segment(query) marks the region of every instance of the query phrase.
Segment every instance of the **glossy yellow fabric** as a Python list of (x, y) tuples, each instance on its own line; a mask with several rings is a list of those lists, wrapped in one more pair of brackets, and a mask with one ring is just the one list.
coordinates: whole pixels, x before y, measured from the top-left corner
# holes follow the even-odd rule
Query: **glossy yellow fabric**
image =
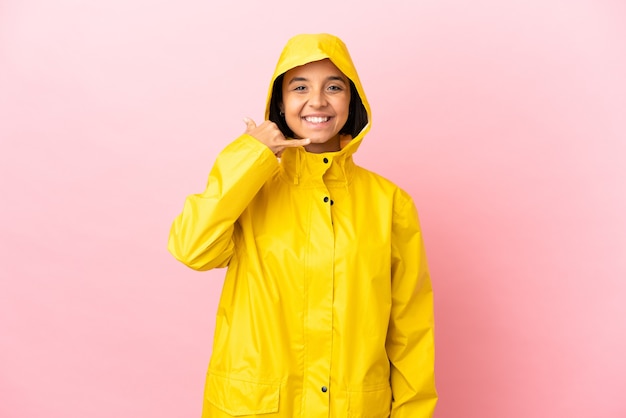
[[(228, 266), (218, 310), (212, 357), (207, 375), (203, 413), (204, 418), (248, 417), (431, 418), (437, 399), (434, 382), (434, 349), (432, 292), (416, 209), (409, 195), (389, 181), (354, 164), (352, 157), (370, 125), (336, 153), (310, 154), (302, 148), (288, 148), (279, 161), (267, 147), (245, 133), (221, 151), (210, 173), (205, 193), (189, 196), (171, 229), (168, 248), (176, 258), (197, 271)], [(301, 35), (292, 39), (283, 52), (271, 82), (292, 67), (329, 57), (355, 84), (369, 115), (370, 109), (354, 67), (343, 43), (331, 35)]]

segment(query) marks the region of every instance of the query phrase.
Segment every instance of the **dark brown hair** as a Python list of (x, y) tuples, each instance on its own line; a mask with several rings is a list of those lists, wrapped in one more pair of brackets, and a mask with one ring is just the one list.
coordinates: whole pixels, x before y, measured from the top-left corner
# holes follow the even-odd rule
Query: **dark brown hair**
[[(339, 133), (345, 135), (350, 135), (354, 138), (361, 132), (368, 122), (368, 115), (356, 88), (353, 82), (349, 79), (351, 96), (349, 106), (349, 115), (345, 124), (342, 128)], [(284, 73), (276, 78), (273, 86), (269, 109), (269, 120), (275, 123), (285, 137), (293, 137), (293, 133), (287, 124), (284, 115), (281, 115), (280, 105), (283, 99), (282, 92), (282, 88)]]

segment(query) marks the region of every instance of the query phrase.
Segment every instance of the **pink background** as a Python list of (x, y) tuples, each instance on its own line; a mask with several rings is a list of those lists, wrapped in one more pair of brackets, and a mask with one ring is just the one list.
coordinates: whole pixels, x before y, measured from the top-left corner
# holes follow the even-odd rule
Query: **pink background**
[(356, 156), (359, 163), (394, 180), (413, 195), (420, 211), (436, 295), (437, 336), (438, 418), (626, 417), (626, 64), (626, 3), (620, 0), (476, 0), (339, 2), (154, 0), (2, 0), (0, 6), (0, 416), (5, 418), (199, 417), (205, 371), (210, 354), (214, 314), (224, 271), (196, 273), (177, 263), (165, 250), (170, 224), (188, 194), (201, 191), (216, 153), (244, 130), (243, 116), (262, 119), (267, 84), (280, 50), (289, 37), (300, 32), (332, 32), (344, 38), (350, 49), (374, 111), (374, 127)]

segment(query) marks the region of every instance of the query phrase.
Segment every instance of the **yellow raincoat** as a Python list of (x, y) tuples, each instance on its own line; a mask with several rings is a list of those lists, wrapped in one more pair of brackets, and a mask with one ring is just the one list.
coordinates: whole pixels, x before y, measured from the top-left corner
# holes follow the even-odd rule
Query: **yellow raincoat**
[[(431, 418), (437, 399), (434, 381), (434, 348), (432, 291), (417, 214), (411, 196), (389, 181), (354, 164), (352, 156), (370, 127), (370, 123), (338, 152), (318, 154), (308, 153), (302, 148), (286, 148), (279, 160), (268, 147), (245, 133), (221, 151), (210, 173), (205, 193), (189, 196), (171, 229), (168, 248), (176, 258), (193, 269), (204, 270), (228, 266), (218, 310), (212, 357), (207, 375), (203, 413), (204, 418), (248, 417)], [(324, 34), (295, 36), (285, 47), (269, 87), (267, 118), (274, 79), (291, 68), (328, 57), (355, 85), (371, 122), (370, 108), (346, 47), (337, 37)]]

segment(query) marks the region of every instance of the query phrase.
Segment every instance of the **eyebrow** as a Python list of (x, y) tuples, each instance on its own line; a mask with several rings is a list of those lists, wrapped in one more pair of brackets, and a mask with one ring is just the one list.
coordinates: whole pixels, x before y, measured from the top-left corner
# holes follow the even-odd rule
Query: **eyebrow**
[[(331, 76), (327, 77), (326, 81), (340, 81), (344, 83), (345, 85), (346, 81), (343, 77), (339, 76), (335, 75), (337, 76)], [(288, 83), (289, 85), (295, 82), (304, 82), (309, 81), (307, 78), (303, 77), (293, 77)]]

